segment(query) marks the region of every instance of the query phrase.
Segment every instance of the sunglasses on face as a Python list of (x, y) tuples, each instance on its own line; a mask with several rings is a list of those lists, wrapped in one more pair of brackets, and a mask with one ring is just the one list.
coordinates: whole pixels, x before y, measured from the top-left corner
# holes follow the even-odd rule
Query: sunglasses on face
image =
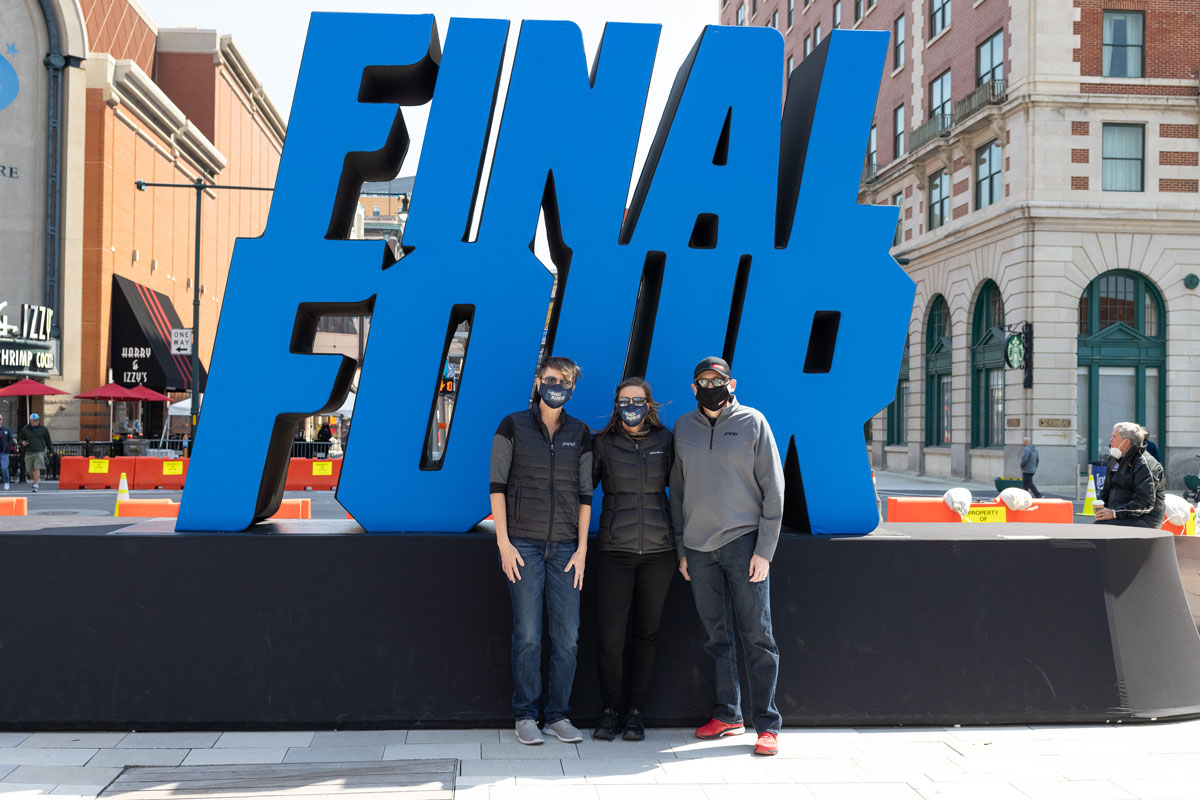
[(542, 384), (549, 386), (560, 385), (566, 389), (573, 389), (574, 383), (566, 381), (561, 381), (556, 377), (547, 375), (541, 378)]
[(619, 408), (626, 408), (631, 405), (639, 407), (646, 405), (647, 401), (647, 398), (643, 396), (637, 397), (621, 397), (617, 399), (616, 403)]
[(700, 388), (718, 388), (726, 386), (730, 382), (729, 379), (721, 378), (714, 378), (712, 379), (696, 379), (695, 382)]

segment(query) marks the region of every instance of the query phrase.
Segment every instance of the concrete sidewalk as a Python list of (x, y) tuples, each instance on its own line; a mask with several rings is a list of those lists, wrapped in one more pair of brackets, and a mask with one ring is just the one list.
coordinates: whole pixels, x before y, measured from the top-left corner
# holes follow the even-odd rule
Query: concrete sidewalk
[[(711, 742), (695, 740), (690, 729), (653, 729), (641, 743), (586, 741), (569, 745), (552, 740), (535, 748), (518, 744), (510, 730), (420, 730), (138, 733), (0, 733), (0, 798), (60, 795), (95, 798), (128, 766), (191, 767), (204, 765), (315, 764), (340, 765), (348, 774), (360, 765), (409, 759), (457, 759), (456, 793), (461, 800), (782, 800), (865, 798), (869, 800), (969, 800), (1051, 798), (1117, 799), (1200, 798), (1200, 720), (1157, 724), (1084, 726), (863, 729), (787, 729), (780, 735), (780, 755), (772, 758), (752, 757), (753, 734)], [(345, 794), (336, 777), (329, 782), (285, 790), (310, 799)], [(172, 797), (170, 773), (157, 771), (165, 782), (156, 796)]]

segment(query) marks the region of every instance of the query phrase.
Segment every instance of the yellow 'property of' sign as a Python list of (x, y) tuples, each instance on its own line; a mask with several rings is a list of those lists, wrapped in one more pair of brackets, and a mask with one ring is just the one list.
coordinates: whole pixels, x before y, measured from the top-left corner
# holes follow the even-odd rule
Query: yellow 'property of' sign
[(312, 476), (332, 476), (333, 472), (333, 465), (331, 461), (317, 461), (312, 464)]
[(183, 475), (183, 461), (164, 461), (162, 465), (162, 473), (164, 476), (169, 475)]
[(107, 474), (109, 471), (109, 462), (104, 459), (93, 459), (89, 461), (89, 468), (88, 470), (90, 474)]
[(1002, 505), (997, 506), (972, 506), (967, 515), (967, 519), (973, 522), (996, 523), (1002, 523), (1006, 522), (1006, 507)]

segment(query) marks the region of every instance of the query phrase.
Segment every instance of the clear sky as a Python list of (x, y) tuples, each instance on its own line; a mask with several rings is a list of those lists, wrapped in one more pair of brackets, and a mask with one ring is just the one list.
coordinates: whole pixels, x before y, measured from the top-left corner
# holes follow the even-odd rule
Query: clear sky
[[(521, 19), (567, 19), (579, 24), (591, 63), (606, 21), (659, 23), (663, 24), (634, 175), (638, 174), (678, 68), (706, 24), (718, 23), (720, 0), (604, 0), (598, 3), (575, 0), (343, 0), (339, 3), (314, 3), (303, 0), (138, 0), (159, 27), (195, 27), (216, 29), (220, 34), (230, 34), (276, 106), (286, 118), (293, 96), (310, 11), (346, 11), (380, 13), (435, 13), (443, 42), (452, 16), (501, 18), (513, 21), (497, 104), (502, 104)], [(405, 109), (405, 121), (413, 140), (401, 174), (415, 173), (428, 109)]]

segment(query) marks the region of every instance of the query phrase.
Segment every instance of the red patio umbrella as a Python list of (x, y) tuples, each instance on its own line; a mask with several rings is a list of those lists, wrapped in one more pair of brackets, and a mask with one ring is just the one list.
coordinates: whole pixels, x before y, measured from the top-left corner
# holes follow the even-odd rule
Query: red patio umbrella
[[(38, 396), (61, 395), (69, 394), (68, 392), (51, 387), (31, 379), (26, 378), (0, 389), (0, 396), (13, 397), (25, 397)], [(28, 417), (28, 405), (26, 415)]]
[[(116, 383), (110, 383), (76, 395), (76, 398), (106, 401), (125, 401), (138, 399), (130, 390)], [(112, 438), (113, 420), (113, 410), (110, 403), (110, 442)]]
[(0, 389), (0, 396), (40, 396), (68, 394), (68, 392), (54, 388), (30, 379), (26, 378)]
[(155, 391), (142, 384), (138, 385), (129, 389), (129, 393), (138, 399), (139, 403), (138, 410), (138, 421), (142, 420), (142, 414), (141, 401), (160, 402), (171, 403), (170, 398), (164, 394)]

